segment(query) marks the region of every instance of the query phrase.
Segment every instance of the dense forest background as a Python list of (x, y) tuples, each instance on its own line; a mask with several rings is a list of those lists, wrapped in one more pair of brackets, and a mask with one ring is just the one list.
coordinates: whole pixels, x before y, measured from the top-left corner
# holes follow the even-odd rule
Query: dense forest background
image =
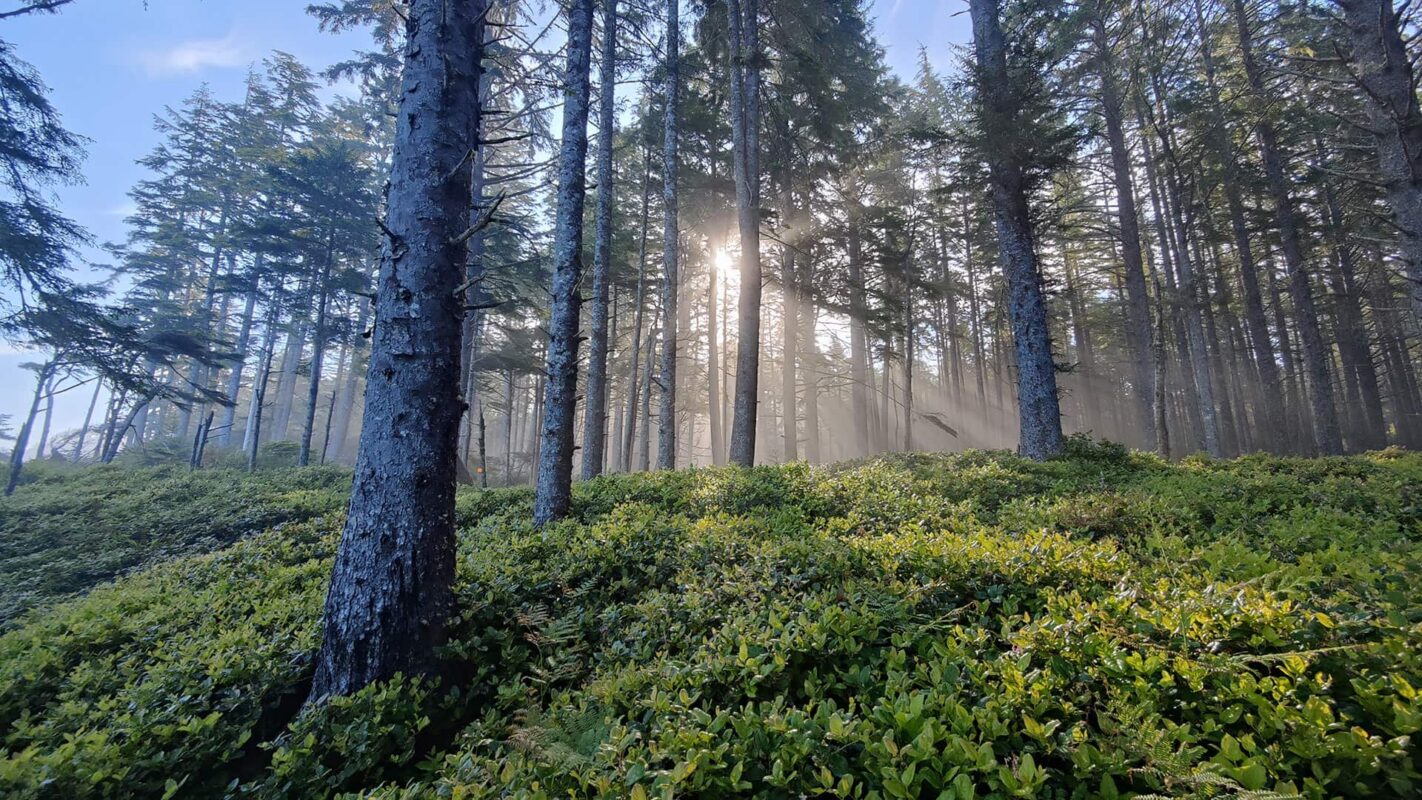
[[(668, 61), (666, 6), (610, 6), (590, 21), (589, 142), (581, 333), (574, 430), (583, 474), (731, 461), (738, 404), (752, 411), (755, 462), (830, 461), (889, 450), (1013, 447), (1018, 441), (1019, 366), (987, 165), (1004, 152), (1021, 164), (1065, 428), (1171, 454), (1329, 453), (1418, 444), (1418, 199), (1414, 19), (1382, 2), (1169, 2), (1009, 3), (1001, 12), (1006, 82), (985, 93), (980, 62), (964, 49), (959, 69), (938, 73), (925, 55), (913, 82), (892, 77), (859, 2), (790, 2), (734, 4), (755, 42), (737, 40), (726, 3), (689, 4), (674, 32), (682, 51)], [(303, 463), (353, 461), (359, 432), (381, 227), (404, 35), (401, 3), (354, 0), (309, 9), (323, 29), (370, 28), (372, 47), (320, 74), (278, 52), (252, 71), (242, 96), (219, 97), (202, 87), (155, 119), (163, 142), (141, 162), (151, 175), (133, 188), (128, 240), (110, 244), (104, 281), (77, 283), (69, 260), (86, 233), (50, 203), (45, 187), (81, 175), (83, 155), (13, 45), (4, 47), (7, 332), (34, 352), (34, 403), (12, 411), (15, 456), (87, 461), (171, 459), (256, 464), (261, 452)], [(489, 7), (473, 196), (465, 309), (460, 460), (479, 481), (501, 485), (533, 480), (548, 377), (556, 205), (569, 21), (552, 5), (507, 1)], [(88, 392), (90, 412), (75, 430), (49, 424), (55, 395)], [(359, 96), (320, 100), (326, 80), (355, 81)], [(756, 140), (749, 178), (735, 143), (743, 128)], [(682, 102), (673, 117), (664, 106), (672, 62)], [(1010, 117), (993, 116), (993, 97), (1010, 99)]]

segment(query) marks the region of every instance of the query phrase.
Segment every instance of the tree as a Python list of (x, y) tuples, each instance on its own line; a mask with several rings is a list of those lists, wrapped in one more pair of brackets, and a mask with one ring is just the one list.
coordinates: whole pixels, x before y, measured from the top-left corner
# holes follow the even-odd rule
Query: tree
[(727, 0), (730, 53), (730, 101), (733, 143), (733, 168), (736, 191), (737, 218), (740, 240), (740, 295), (738, 303), (738, 342), (733, 420), (729, 449), (730, 463), (748, 467), (754, 464), (756, 438), (760, 364), (760, 321), (762, 290), (762, 272), (759, 243), (760, 237), (759, 181), (760, 69), (758, 0)]
[[(82, 139), (67, 131), (47, 97), (47, 91), (36, 72), (16, 55), (11, 44), (0, 39), (0, 276), (9, 290), (7, 304), (23, 308), (37, 301), (39, 293), (62, 294), (72, 286), (67, 275), (71, 250), (87, 238), (82, 228), (55, 209), (45, 190), (52, 186), (79, 180), (79, 165), (83, 157)], [(42, 10), (41, 4), (30, 4), (6, 16)]]
[(606, 459), (607, 419), (609, 414), (607, 366), (608, 354), (608, 316), (612, 237), (613, 183), (613, 143), (615, 135), (615, 109), (617, 0), (603, 0), (603, 36), (601, 48), (598, 120), (596, 228), (594, 251), (594, 270), (591, 302), (590, 341), (582, 468), (582, 479), (591, 479), (601, 473)]
[(564, 78), (563, 133), (558, 155), (558, 191), (554, 225), (552, 306), (550, 310), (547, 369), (533, 522), (540, 526), (566, 516), (570, 504), (579, 339), (579, 286), (582, 270), (583, 222), (593, 9), (593, 0), (573, 0), (568, 13), (567, 67)]
[(1379, 176), (1386, 186), (1388, 202), (1398, 229), (1400, 251), (1409, 284), (1413, 313), (1422, 320), (1422, 110), (1419, 106), (1414, 60), (1408, 52), (1402, 29), (1403, 13), (1389, 0), (1334, 0), (1344, 13), (1344, 23), (1351, 37), (1351, 73), (1368, 109), (1368, 128), (1376, 140)]
[(322, 642), (311, 693), (313, 699), (346, 694), (399, 673), (428, 674), (435, 670), (435, 648), (444, 637), (454, 574), (454, 500), (457, 433), (462, 412), (459, 373), (462, 297), (457, 291), (464, 271), (465, 219), (470, 193), (469, 172), (461, 167), (478, 145), (474, 137), (481, 108), (478, 94), (484, 3), (415, 0), (408, 6), (402, 87), (387, 202), (382, 259), (377, 285), (376, 316), (365, 395), (366, 423), (362, 429), (350, 504), (325, 604)]
[(663, 175), (663, 267), (661, 305), (661, 331), (662, 343), (658, 381), (660, 393), (657, 466), (661, 469), (674, 469), (676, 459), (676, 403), (679, 265), (680, 233), (678, 213), (678, 184), (680, 161), (678, 149), (681, 72), (679, 8), (680, 0), (667, 0), (665, 48), (663, 151), (662, 167)]
[(978, 81), (978, 90), (984, 150), (988, 162), (999, 249), (1008, 284), (1008, 309), (1017, 359), (1020, 450), (1028, 458), (1043, 459), (1060, 453), (1064, 446), (1051, 341), (1028, 201), (1029, 138), (1033, 133), (1032, 119), (1024, 119), (1023, 108), (1031, 108), (1009, 72), (1008, 45), (1001, 26), (998, 0), (970, 0)]

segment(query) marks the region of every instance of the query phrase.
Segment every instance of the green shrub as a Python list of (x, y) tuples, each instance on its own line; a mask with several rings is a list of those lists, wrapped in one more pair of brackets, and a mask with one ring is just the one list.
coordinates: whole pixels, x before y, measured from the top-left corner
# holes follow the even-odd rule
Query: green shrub
[(399, 679), (302, 711), (338, 518), (288, 525), (209, 555), (187, 557), (148, 569), (32, 616), (0, 640), (0, 795), (7, 797), (289, 797), (624, 798), (821, 797), (894, 798), (1207, 796), (1412, 797), (1422, 788), (1422, 757), (1412, 741), (1422, 727), (1422, 543), (1418, 510), (1422, 457), (1390, 451), (1354, 459), (1199, 461), (1176, 464), (1074, 439), (1068, 457), (1038, 465), (1003, 453), (895, 456), (827, 469), (794, 466), (609, 476), (576, 486), (573, 519), (537, 530), (530, 526), (528, 490), (460, 490), (457, 606), (440, 680)]
[(209, 551), (286, 522), (312, 519), (344, 507), (350, 473), (340, 468), (265, 471), (254, 476), (227, 470), (190, 471), (187, 467), (134, 468), (110, 465), (94, 467), (40, 470), (11, 497), (0, 499), (0, 631), (26, 610), (85, 589), (135, 567), (183, 554)]

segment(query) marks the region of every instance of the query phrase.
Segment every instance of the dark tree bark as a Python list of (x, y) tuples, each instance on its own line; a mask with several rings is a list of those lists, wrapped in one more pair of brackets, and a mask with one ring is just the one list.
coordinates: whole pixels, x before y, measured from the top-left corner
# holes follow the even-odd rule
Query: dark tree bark
[(740, 294), (738, 303), (737, 360), (733, 418), (729, 449), (729, 463), (748, 467), (754, 464), (756, 445), (760, 358), (760, 315), (763, 290), (759, 242), (759, 79), (758, 0), (728, 0), (731, 79), (730, 84), (734, 176), (740, 246)]
[(566, 516), (571, 500), (571, 479), (574, 442), (580, 303), (578, 289), (582, 271), (583, 222), (593, 7), (593, 0), (573, 0), (568, 12), (568, 37), (557, 199), (554, 223), (553, 270), (545, 391), (534, 507), (534, 524), (540, 526)]
[(659, 382), (660, 402), (658, 426), (658, 469), (674, 469), (676, 455), (676, 405), (679, 266), (679, 230), (677, 185), (680, 166), (678, 147), (679, 126), (678, 109), (680, 93), (680, 48), (679, 0), (667, 0), (666, 71), (664, 90), (663, 165), (663, 276), (661, 318), (662, 340)]
[(1008, 306), (1017, 360), (1020, 452), (1031, 459), (1042, 459), (1061, 453), (1064, 445), (1052, 347), (1028, 203), (1026, 167), (1022, 153), (1019, 113), (1007, 66), (1007, 47), (1000, 24), (998, 0), (969, 0), (978, 72), (981, 110), (988, 133), (988, 156), (999, 246), (1008, 285)]
[(397, 674), (430, 674), (436, 669), (435, 648), (443, 639), (452, 600), (455, 540), (454, 497), (459, 423), (465, 406), (458, 394), (463, 296), (457, 292), (464, 271), (466, 215), (470, 196), (469, 171), (461, 167), (474, 147), (480, 104), (478, 85), (482, 43), (483, 0), (416, 0), (408, 6), (403, 76), (387, 199), (386, 240), (377, 286), (376, 316), (365, 397), (365, 414), (349, 509), (325, 604), (323, 643), (317, 659), (311, 699), (345, 694)]
[(614, 94), (616, 75), (617, 0), (603, 0), (603, 34), (600, 62), (599, 108), (599, 137), (596, 156), (597, 186), (593, 280), (590, 310), (590, 338), (581, 475), (585, 481), (602, 473), (605, 461), (608, 397), (607, 363), (609, 346), (608, 318), (613, 197), (612, 149), (615, 121)]
[(1401, 256), (1404, 263), (1413, 313), (1422, 320), (1422, 109), (1418, 106), (1417, 79), (1402, 29), (1402, 11), (1389, 0), (1334, 0), (1342, 9), (1350, 33), (1354, 76), (1365, 96), (1371, 130), (1377, 142), (1380, 175), (1387, 188), (1387, 199), (1399, 231)]

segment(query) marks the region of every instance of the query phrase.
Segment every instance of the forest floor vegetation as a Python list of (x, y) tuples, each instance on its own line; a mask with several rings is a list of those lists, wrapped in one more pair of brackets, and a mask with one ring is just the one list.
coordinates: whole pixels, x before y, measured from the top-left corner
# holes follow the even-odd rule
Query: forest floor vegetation
[(1422, 585), (1422, 456), (1394, 450), (1347, 458), (1161, 459), (1073, 437), (1066, 456), (1039, 464), (1001, 452), (896, 455), (817, 469), (803, 464), (608, 476), (576, 485), (571, 519), (535, 530), (530, 489), (460, 490), (457, 613), (441, 679), (402, 678), (303, 709), (349, 473), (337, 469), (197, 472), (121, 467), (42, 471), (0, 505), (0, 621), (0, 795), (9, 798), (255, 797), (944, 798), (1191, 796), (1413, 797), (1422, 789)]

